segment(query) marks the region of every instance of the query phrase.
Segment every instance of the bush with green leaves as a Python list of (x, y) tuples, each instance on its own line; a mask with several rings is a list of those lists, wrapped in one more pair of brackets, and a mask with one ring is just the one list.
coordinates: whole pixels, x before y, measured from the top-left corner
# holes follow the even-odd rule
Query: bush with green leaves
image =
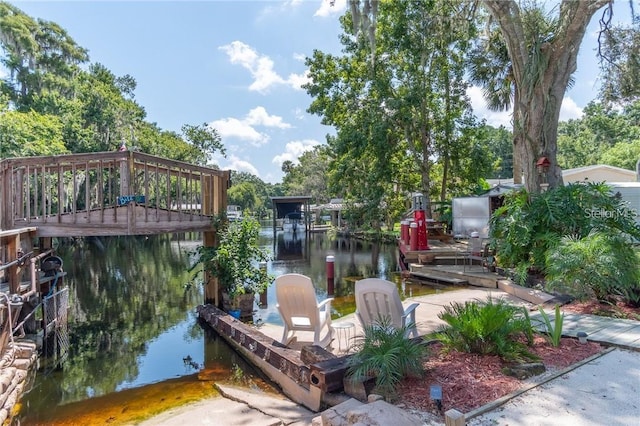
[(260, 267), (260, 262), (267, 262), (270, 258), (270, 254), (259, 245), (260, 224), (256, 219), (244, 216), (241, 221), (229, 222), (221, 221), (218, 225), (218, 244), (214, 247), (199, 247), (197, 263), (191, 269), (201, 264), (204, 270), (218, 279), (219, 288), (224, 291), (233, 299), (240, 295), (250, 293), (260, 293), (266, 290), (273, 280), (273, 277)]
[(620, 296), (637, 307), (640, 303), (640, 264), (637, 253), (629, 239), (620, 234), (608, 234), (600, 232), (593, 232), (582, 238), (577, 238), (572, 236), (563, 238), (559, 244), (548, 251), (546, 262), (546, 288), (550, 290), (569, 294), (582, 300), (594, 297), (601, 301), (607, 301), (613, 296)]
[(545, 192), (534, 194), (521, 190), (506, 195), (502, 206), (495, 211), (490, 220), (491, 236), (496, 249), (496, 255), (500, 266), (516, 269), (519, 284), (523, 284), (528, 272), (544, 272), (547, 265), (548, 251), (558, 245), (564, 236), (573, 236), (578, 239), (584, 238), (594, 230), (609, 235), (626, 235), (640, 239), (640, 229), (631, 214), (620, 214), (631, 211), (624, 200), (614, 194), (609, 186), (603, 183), (592, 183), (586, 182), (569, 184), (565, 186), (550, 189)]
[(397, 386), (402, 379), (407, 376), (420, 376), (424, 373), (423, 362), (428, 353), (426, 343), (419, 339), (409, 339), (405, 337), (409, 325), (399, 328), (395, 328), (389, 319), (384, 318), (364, 328), (364, 337), (357, 339), (354, 348), (357, 352), (349, 358), (347, 376), (353, 380), (360, 381), (375, 377), (375, 391), (387, 399), (391, 399), (395, 396)]
[(533, 328), (527, 312), (525, 308), (512, 305), (501, 299), (494, 300), (491, 296), (485, 301), (468, 301), (463, 304), (455, 302), (448, 306), (437, 316), (448, 324), (434, 336), (442, 342), (446, 350), (456, 350), (461, 352), (496, 355), (507, 361), (534, 360), (538, 358), (526, 348), (533, 344)]

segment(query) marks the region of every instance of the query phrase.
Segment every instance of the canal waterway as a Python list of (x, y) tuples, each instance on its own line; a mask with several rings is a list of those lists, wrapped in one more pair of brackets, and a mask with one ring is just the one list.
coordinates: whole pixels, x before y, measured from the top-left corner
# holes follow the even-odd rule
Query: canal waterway
[[(215, 332), (199, 325), (194, 308), (203, 302), (203, 286), (189, 269), (193, 259), (193, 251), (202, 243), (197, 235), (170, 235), (143, 237), (121, 237), (63, 240), (56, 248), (66, 274), (65, 283), (70, 289), (69, 332), (69, 353), (61, 366), (43, 362), (32, 381), (31, 390), (23, 397), (15, 423), (22, 425), (126, 424), (192, 401), (215, 395), (213, 381), (229, 382), (276, 392), (265, 379), (237, 354)], [(271, 252), (272, 258), (267, 267), (273, 276), (293, 272), (309, 275), (317, 287), (319, 299), (327, 298), (326, 255), (335, 256), (335, 285), (334, 318), (354, 312), (353, 286), (356, 280), (365, 277), (383, 277), (397, 282), (401, 293), (407, 296), (442, 291), (421, 284), (402, 281), (398, 272), (395, 246), (375, 244), (343, 238), (332, 238), (327, 233), (294, 234), (273, 231), (266, 227), (261, 234), (263, 246)], [(254, 321), (281, 323), (275, 307), (275, 291), (270, 286), (262, 307), (256, 310)]]

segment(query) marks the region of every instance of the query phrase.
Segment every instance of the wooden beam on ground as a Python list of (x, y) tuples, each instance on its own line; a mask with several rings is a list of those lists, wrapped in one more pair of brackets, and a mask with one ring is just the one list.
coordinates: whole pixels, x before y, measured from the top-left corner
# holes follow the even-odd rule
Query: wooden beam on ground
[(315, 411), (320, 411), (323, 393), (320, 388), (310, 384), (310, 368), (301, 361), (299, 351), (291, 349), (263, 334), (256, 328), (237, 320), (211, 304), (198, 306), (197, 311), (200, 318), (208, 324), (235, 349), (251, 362), (273, 381), (279, 385), (284, 393), (293, 401)]

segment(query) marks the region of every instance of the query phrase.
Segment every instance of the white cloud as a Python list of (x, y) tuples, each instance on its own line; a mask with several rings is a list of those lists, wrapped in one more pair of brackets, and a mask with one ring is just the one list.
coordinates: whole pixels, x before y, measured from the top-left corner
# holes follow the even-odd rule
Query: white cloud
[(306, 55), (301, 53), (294, 53), (293, 56), (294, 59), (300, 62), (304, 62), (306, 59)]
[[(505, 111), (492, 111), (487, 108), (486, 103), (483, 97), (481, 87), (473, 86), (467, 90), (467, 94), (470, 98), (475, 115), (481, 119), (485, 119), (488, 124), (495, 127), (503, 126), (508, 129), (512, 129), (512, 109)], [(582, 117), (582, 108), (578, 106), (572, 98), (566, 97), (563, 100), (560, 112), (560, 121), (566, 121), (570, 119), (577, 119)]]
[(229, 159), (227, 164), (223, 169), (230, 170), (235, 170), (239, 172), (247, 172), (259, 177), (259, 173), (256, 167), (248, 161), (243, 160), (236, 156), (231, 156)]
[(334, 15), (341, 15), (346, 9), (346, 0), (322, 0), (320, 7), (314, 14), (314, 16), (323, 17), (328, 17)]
[(506, 111), (492, 111), (487, 108), (486, 102), (483, 97), (481, 88), (476, 86), (472, 86), (467, 89), (467, 95), (469, 96), (473, 110), (475, 115), (481, 119), (485, 119), (488, 124), (494, 127), (504, 126), (508, 129), (512, 128), (511, 120), (512, 110)]
[(568, 97), (564, 97), (560, 111), (560, 121), (567, 121), (571, 119), (578, 119), (582, 117), (583, 113), (583, 108), (579, 107), (572, 98)]
[(276, 127), (282, 129), (291, 128), (291, 125), (283, 121), (282, 117), (275, 115), (269, 115), (264, 107), (259, 106), (249, 111), (245, 119), (246, 123), (253, 125), (260, 125), (268, 127)]
[(296, 74), (294, 73), (290, 74), (287, 80), (291, 87), (297, 90), (302, 90), (302, 85), (311, 82), (311, 78), (309, 76), (309, 71), (307, 70), (302, 74)]
[(255, 146), (260, 146), (268, 142), (269, 136), (256, 130), (248, 123), (244, 120), (240, 120), (236, 118), (223, 118), (223, 119), (212, 121), (209, 125), (216, 129), (220, 135), (223, 141), (227, 138), (235, 138), (249, 142)]
[(303, 140), (297, 141), (292, 141), (286, 144), (284, 153), (277, 155), (273, 158), (272, 163), (277, 164), (280, 166), (286, 161), (291, 161), (295, 164), (298, 164), (298, 158), (305, 152), (313, 150), (315, 146), (319, 145), (321, 143), (319, 141), (311, 139), (307, 139)]
[(295, 108), (293, 112), (295, 118), (299, 120), (303, 120), (307, 118), (307, 114), (305, 110), (301, 108)]
[(299, 90), (301, 83), (307, 80), (306, 72), (302, 74), (290, 74), (286, 80), (278, 74), (274, 69), (274, 63), (271, 58), (265, 55), (259, 55), (257, 51), (250, 46), (240, 41), (234, 41), (231, 43), (218, 48), (228, 55), (231, 63), (239, 65), (246, 69), (251, 73), (253, 80), (249, 87), (249, 91), (255, 91), (265, 94), (272, 86), (281, 85), (286, 85)]
[(259, 126), (282, 129), (287, 129), (292, 127), (290, 124), (283, 121), (282, 117), (275, 115), (270, 115), (264, 107), (259, 106), (249, 111), (245, 117), (241, 119), (231, 117), (214, 120), (208, 124), (217, 130), (223, 141), (228, 138), (235, 138), (243, 141), (247, 141), (252, 145), (258, 147), (265, 144), (269, 141), (269, 137), (266, 133), (256, 130), (254, 126)]

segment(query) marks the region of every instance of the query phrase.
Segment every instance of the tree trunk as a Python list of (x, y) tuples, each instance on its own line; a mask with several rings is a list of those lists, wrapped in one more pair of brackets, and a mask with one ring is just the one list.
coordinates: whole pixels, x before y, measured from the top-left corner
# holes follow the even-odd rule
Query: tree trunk
[[(578, 51), (588, 24), (598, 9), (611, 2), (610, 0), (563, 1), (559, 8), (558, 24), (552, 37), (547, 34), (528, 34), (523, 24), (523, 15), (518, 2), (511, 0), (484, 0), (484, 3), (499, 24), (507, 47), (514, 74), (515, 88), (514, 111), (514, 181), (518, 182), (520, 174), (517, 166), (521, 166), (525, 186), (529, 192), (539, 192), (541, 182), (546, 181), (551, 188), (563, 184), (561, 171), (557, 163), (557, 130), (561, 104), (571, 76), (576, 71)], [(544, 174), (539, 174), (536, 168), (536, 163), (540, 157), (546, 157), (550, 163), (548, 171)]]
[(431, 143), (430, 135), (428, 130), (424, 129), (421, 131), (422, 135), (422, 148), (421, 181), (424, 194), (425, 206), (424, 206), (426, 218), (432, 218), (431, 211), (430, 191), (431, 185), (430, 174), (431, 166), (429, 158)]

